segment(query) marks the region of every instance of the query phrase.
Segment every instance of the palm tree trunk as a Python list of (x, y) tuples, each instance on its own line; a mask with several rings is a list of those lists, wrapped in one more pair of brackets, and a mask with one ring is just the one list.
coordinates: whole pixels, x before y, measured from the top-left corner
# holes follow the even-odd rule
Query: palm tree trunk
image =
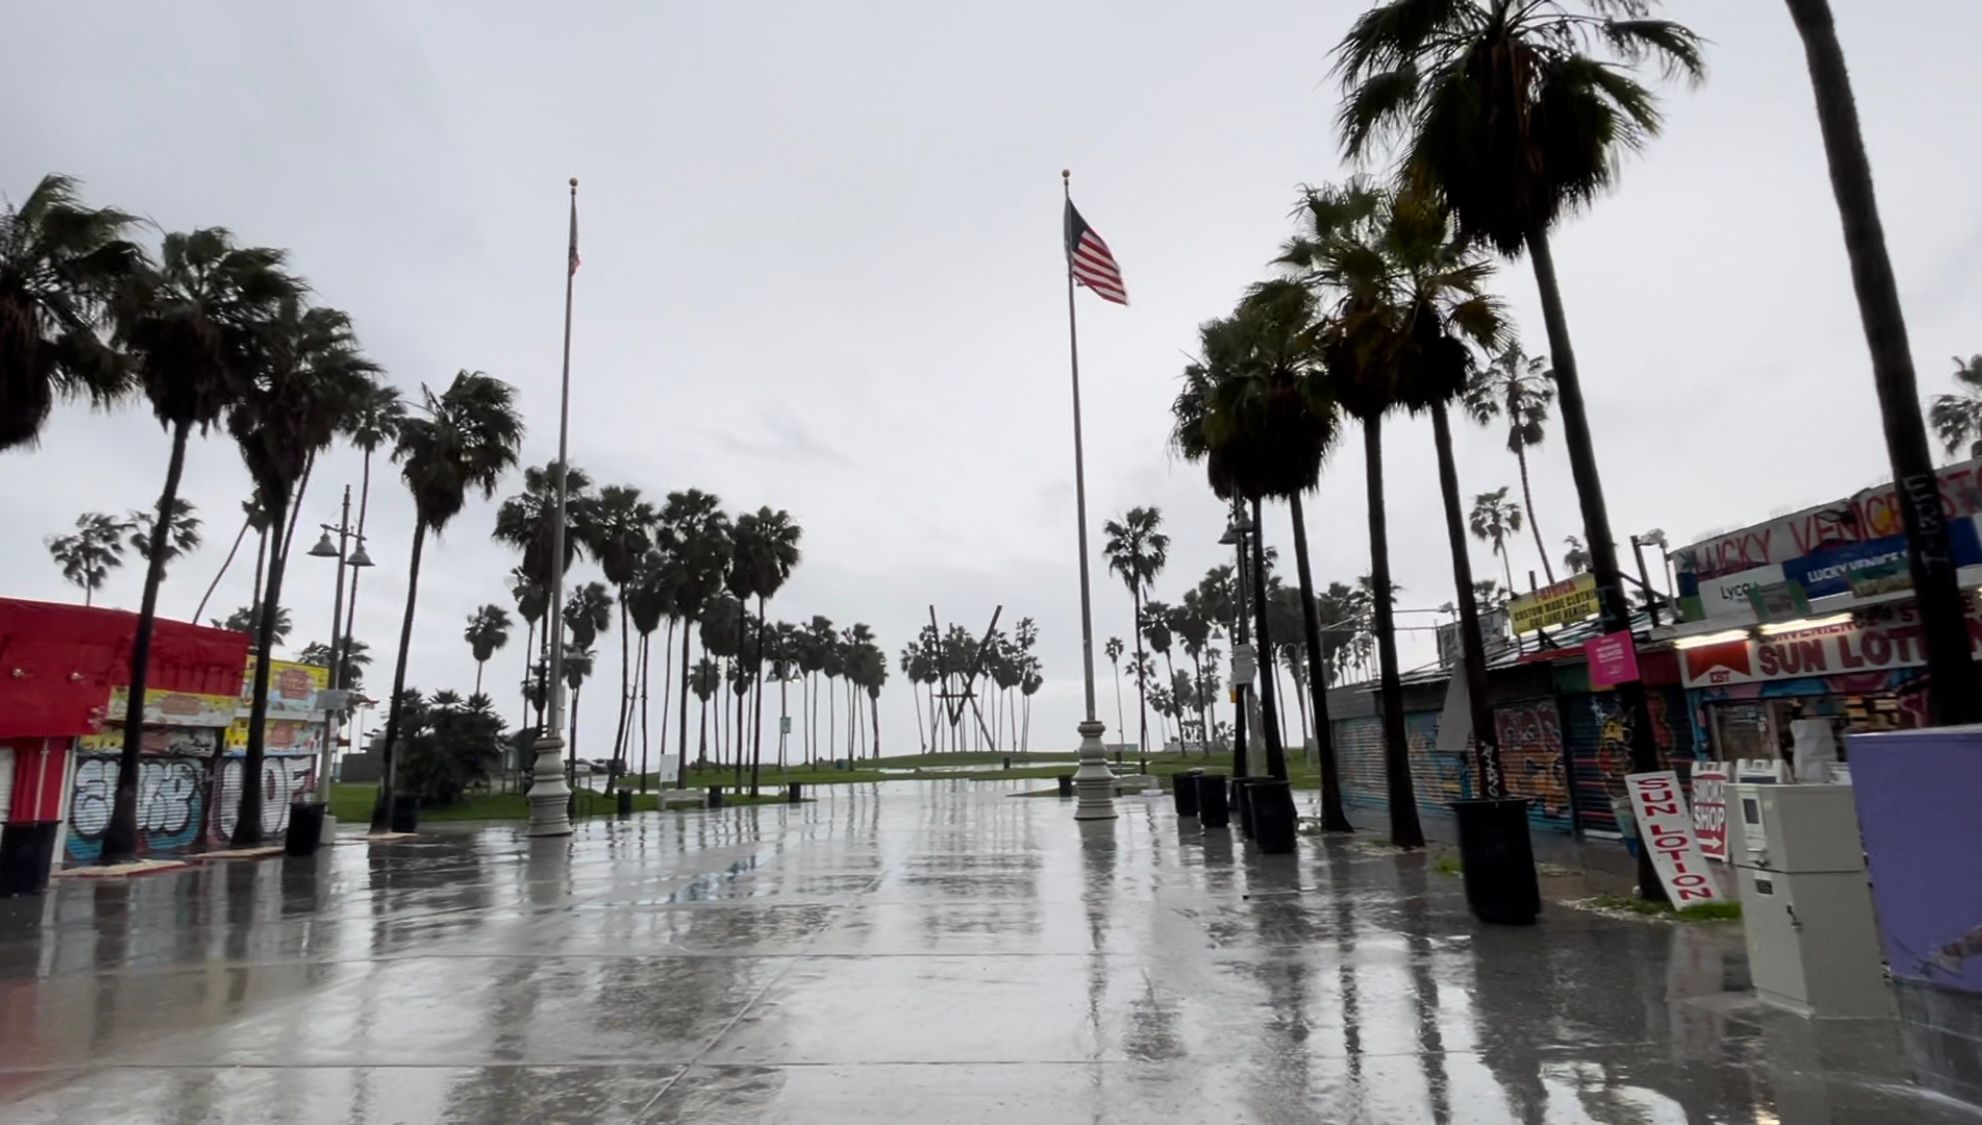
[(626, 585), (619, 586), (620, 637), (622, 646), (621, 674), (622, 678), (611, 770), (608, 779), (616, 779), (624, 770), (627, 743), (630, 737), (632, 713), (632, 695), (630, 617), (626, 604)]
[(258, 534), (258, 544), (256, 554), (256, 565), (250, 607), (257, 607), (262, 603), (265, 566), (270, 540), (269, 529), (265, 527)]
[[(243, 523), (221, 567), (203, 595), (192, 618), (193, 622), (197, 624), (204, 615), (204, 611), (219, 583), (224, 577), (235, 558), (239, 548), (251, 526), (251, 518), (244, 518)], [(86, 605), (88, 605), (88, 591), (86, 587)]]
[[(678, 764), (677, 785), (684, 785), (689, 762), (686, 737), (688, 718), (688, 700), (693, 670), (690, 660), (690, 646), (691, 636), (694, 632), (688, 619), (684, 618), (682, 626), (681, 653), (683, 668), (679, 698), (680, 705), (679, 732), (680, 760)], [(704, 730), (696, 759), (701, 760), (706, 758), (706, 703), (703, 709)]]
[(1461, 635), (1478, 786), (1477, 795), (1486, 798), (1504, 798), (1506, 792), (1491, 705), (1483, 638), (1473, 592), (1473, 580), (1461, 507), (1460, 492), (1446, 405), (1441, 401), (1432, 407), (1433, 428), (1455, 584), (1458, 594)]
[(873, 757), (877, 759), (881, 758), (881, 731), (879, 722), (878, 703), (878, 691), (869, 693), (871, 723), (872, 727), (872, 741)]
[[(1502, 558), (1507, 585), (1508, 597), (1514, 597), (1517, 591), (1513, 583), (1511, 569), (1511, 561), (1503, 541), (1496, 539), (1495, 544), (1495, 550)], [(1461, 591), (1462, 598), (1472, 599), (1472, 590)], [(1545, 568), (1547, 555), (1543, 555)], [(1549, 579), (1553, 585), (1552, 573)]]
[(1423, 847), (1424, 838), (1415, 799), (1404, 720), (1401, 687), (1395, 641), (1390, 562), (1388, 552), (1381, 441), (1381, 415), (1364, 419), (1370, 549), (1372, 558), (1372, 615), (1379, 660), (1381, 717), (1385, 747), (1386, 787), (1392, 845), (1409, 848)]
[(1251, 503), (1252, 522), (1256, 532), (1250, 537), (1254, 576), (1255, 638), (1263, 719), (1266, 767), (1268, 776), (1277, 780), (1287, 780), (1288, 772), (1278, 722), (1274, 668), (1268, 623), (1261, 502), (1255, 498)]
[(100, 861), (104, 866), (125, 863), (137, 858), (137, 795), (148, 667), (155, 624), (158, 592), (163, 580), (166, 542), (170, 529), (169, 517), (175, 505), (182, 477), (190, 423), (182, 422), (175, 425), (165, 481), (158, 502), (158, 514), (154, 523), (140, 610), (133, 638), (122, 747), (110, 821), (104, 830)]
[(406, 671), (417, 602), (418, 582), (425, 535), (425, 520), (416, 517), (412, 546), (406, 607), (404, 612), (386, 724), (382, 737), (381, 775), (370, 828), (373, 833), (383, 832), (389, 827), (391, 803), (395, 795), (396, 746), (402, 715), (401, 698), (405, 688)]
[(271, 519), (271, 525), (282, 527), (280, 555), (285, 561), (288, 557), (304, 499), (314, 466), (315, 453), (311, 452), (305, 458), (303, 470), (288, 499), (284, 517)]
[(1146, 697), (1146, 677), (1143, 670), (1146, 657), (1142, 632), (1141, 607), (1142, 603), (1140, 588), (1132, 589), (1132, 601), (1134, 617), (1132, 625), (1136, 640), (1136, 674), (1139, 703), (1139, 729), (1138, 750), (1147, 751), (1147, 725), (1148, 711)]
[(762, 693), (766, 632), (766, 600), (761, 594), (758, 599), (759, 604), (757, 649), (756, 658), (752, 732), (751, 792), (754, 797), (758, 794), (761, 768), (762, 716)]
[(485, 661), (476, 660), (477, 672), (473, 694), (477, 695), (481, 694)]
[(836, 707), (837, 688), (833, 681), (834, 677), (829, 674), (827, 695), (828, 709), (828, 759), (836, 758), (835, 741), (837, 732)]
[(572, 804), (575, 808), (577, 751), (579, 720), (581, 709), (582, 683), (572, 688), (569, 729), (568, 750), (568, 784), (573, 790)]
[[(371, 451), (366, 449), (363, 460), (361, 492), (356, 529), (358, 541), (362, 546), (368, 506)], [(354, 635), (359, 578), (364, 568), (351, 568), (349, 597), (343, 634), (347, 640)], [(526, 647), (526, 680), (529, 655)], [(333, 647), (337, 647), (336, 638), (333, 638)], [(526, 706), (526, 720), (528, 714)]]
[[(257, 662), (252, 686), (249, 725), (235, 829), (229, 842), (235, 847), (254, 847), (263, 843), (263, 778), (269, 686), (271, 677), (275, 629), (280, 611), (280, 598), (288, 554), (286, 537), (272, 541), (267, 570), (267, 582), (256, 631)], [(272, 525), (280, 525), (290, 510), (288, 498), (277, 496), (270, 512)]]
[[(673, 633), (675, 628), (675, 620), (671, 615), (668, 619), (667, 632), (664, 641), (663, 707), (660, 722), (660, 758), (664, 761), (667, 749), (668, 711), (670, 698), (669, 687), (672, 676)], [(651, 676), (651, 667), (649, 659), (643, 676)], [(685, 761), (685, 744), (677, 749)], [(662, 787), (661, 780), (657, 775), (656, 788)]]
[[(535, 629), (535, 622), (526, 620), (526, 643), (523, 649), (525, 657), (525, 675), (523, 679), (523, 712), (518, 729), (519, 733), (529, 726), (530, 708), (530, 694), (528, 688), (532, 670), (532, 659), (534, 655)], [(519, 756), (519, 765), (524, 755), (528, 751), (523, 751)]]
[(911, 693), (915, 704), (918, 733), (918, 743), (921, 753), (928, 754), (928, 744), (923, 731), (923, 721), (920, 688), (911, 681)]
[(1955, 560), (1919, 403), (1915, 372), (1896, 281), (1886, 244), (1848, 72), (1827, 0), (1789, 0), (1788, 6), (1804, 43), (1824, 145), (1879, 399), (1888, 454), (1904, 521), (1928, 671), (1930, 725), (1942, 726), (1982, 721), (1982, 700), (1972, 659), (1967, 608), (1957, 580)]
[(1518, 464), (1523, 498), (1530, 529), (1537, 547), (1544, 572), (1549, 584), (1554, 584), (1553, 570), (1536, 515), (1531, 491), (1528, 465), (1524, 446), (1515, 450)]
[[(708, 750), (708, 698), (699, 696), (700, 702), (700, 730), (698, 752), (698, 761), (706, 762)], [(685, 708), (684, 710), (684, 724), (685, 722)]]

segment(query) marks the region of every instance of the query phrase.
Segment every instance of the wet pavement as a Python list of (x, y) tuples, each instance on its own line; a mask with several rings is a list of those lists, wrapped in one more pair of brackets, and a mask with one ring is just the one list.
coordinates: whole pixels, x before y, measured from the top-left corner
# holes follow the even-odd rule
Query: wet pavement
[[(1069, 801), (1011, 796), (1039, 784), (957, 780), (813, 788), (814, 802), (586, 822), (569, 841), (529, 841), (517, 827), (440, 827), (412, 843), (337, 846), (314, 860), (233, 861), (134, 880), (62, 880), (45, 899), (0, 901), (0, 1119), (9, 1122), (1072, 1122), (1977, 1122), (1982, 1116), (1913, 1091), (1891, 1023), (1811, 1023), (1753, 1003), (1739, 929), (1611, 919), (1551, 903), (1537, 928), (1482, 928), (1466, 914), (1460, 883), (1423, 856), (1387, 853), (1368, 840), (1303, 838), (1298, 856), (1258, 857), (1240, 840), (1176, 820), (1164, 798), (1124, 798), (1119, 821), (1076, 826)], [(1554, 897), (1581, 894), (1581, 876), (1549, 880)]]

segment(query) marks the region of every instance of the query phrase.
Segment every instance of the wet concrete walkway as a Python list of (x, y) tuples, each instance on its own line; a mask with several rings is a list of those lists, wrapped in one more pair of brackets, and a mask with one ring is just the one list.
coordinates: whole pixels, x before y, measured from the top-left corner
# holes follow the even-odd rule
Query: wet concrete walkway
[[(1750, 1001), (1739, 931), (1613, 919), (1550, 904), (1542, 926), (1518, 931), (1478, 927), (1465, 912), (1459, 879), (1365, 841), (1304, 839), (1298, 857), (1252, 857), (1242, 842), (1177, 821), (1164, 799), (1124, 799), (1119, 821), (1076, 827), (1062, 800), (1010, 796), (1037, 783), (942, 781), (816, 788), (816, 802), (586, 823), (570, 841), (528, 841), (516, 826), (440, 828), (410, 844), (338, 846), (314, 861), (238, 861), (136, 880), (65, 880), (42, 901), (0, 901), (0, 1121), (27, 1122), (993, 1121), (1004, 1122), (1953, 1122), (1978, 1118), (1912, 1092), (1890, 1024), (1813, 1025)], [(1572, 878), (1551, 880), (1551, 896), (1580, 894)]]

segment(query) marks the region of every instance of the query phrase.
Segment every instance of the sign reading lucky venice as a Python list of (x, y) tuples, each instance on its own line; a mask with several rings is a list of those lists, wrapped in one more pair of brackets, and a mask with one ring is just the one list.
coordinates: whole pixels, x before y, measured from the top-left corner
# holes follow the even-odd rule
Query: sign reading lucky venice
[(1518, 635), (1545, 628), (1577, 622), (1594, 616), (1600, 611), (1594, 575), (1583, 573), (1512, 600), (1508, 606), (1511, 630)]
[[(1865, 624), (1849, 621), (1756, 638), (1747, 638), (1682, 650), (1679, 654), (1683, 681), (1687, 687), (1706, 687), (1884, 670), (1925, 665), (1925, 651), (1916, 607), (1910, 605), (1895, 606), (1889, 619)], [(1967, 618), (1972, 652), (1982, 653), (1982, 621), (1972, 605)]]

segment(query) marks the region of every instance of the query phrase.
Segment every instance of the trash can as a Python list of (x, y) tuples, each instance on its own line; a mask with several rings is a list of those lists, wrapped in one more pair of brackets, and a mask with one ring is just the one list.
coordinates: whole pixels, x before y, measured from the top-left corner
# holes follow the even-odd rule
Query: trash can
[(1180, 779), (1194, 785), (1197, 791), (1199, 824), (1206, 829), (1229, 827), (1229, 807), (1227, 799), (1227, 780), (1225, 775), (1194, 771)]
[(1070, 773), (1058, 775), (1056, 779), (1058, 788), (1058, 796), (1065, 798), (1074, 796), (1074, 775)]
[(1541, 906), (1525, 798), (1460, 800), (1448, 804), (1455, 814), (1466, 895), (1471, 912), (1483, 922), (1510, 925), (1533, 925)]
[(1256, 779), (1245, 788), (1250, 806), (1254, 840), (1263, 854), (1289, 854), (1296, 849), (1296, 809), (1289, 782), (1275, 779)]
[(1251, 815), (1251, 809), (1247, 789), (1257, 779), (1250, 777), (1232, 778), (1230, 790), (1230, 803), (1236, 814), (1242, 834), (1249, 839), (1255, 835)]
[(327, 813), (327, 805), (305, 802), (293, 802), (289, 808), (289, 817), (285, 835), (284, 846), (285, 856), (307, 857), (315, 855), (322, 844), (324, 820)]
[(1196, 817), (1199, 813), (1198, 778), (1202, 776), (1203, 770), (1189, 770), (1173, 776), (1173, 799), (1176, 813), (1180, 817)]
[(396, 833), (412, 833), (417, 831), (420, 811), (420, 799), (416, 796), (407, 796), (395, 795), (390, 814), (389, 828)]
[(712, 808), (722, 808), (724, 803), (723, 793), (720, 787), (712, 786), (708, 790), (708, 796), (707, 807)]
[(786, 802), (793, 804), (802, 803), (802, 789), (800, 783), (792, 783), (787, 786), (786, 793)]
[(1011, 756), (1007, 755), (1002, 758), (1002, 768), (1009, 771), (1012, 767), (1012, 761)]
[(0, 829), (0, 897), (41, 894), (46, 889), (50, 876), (59, 822), (11, 823)]
[(630, 817), (634, 811), (634, 793), (630, 790), (622, 788), (616, 791), (616, 815), (622, 818)]

